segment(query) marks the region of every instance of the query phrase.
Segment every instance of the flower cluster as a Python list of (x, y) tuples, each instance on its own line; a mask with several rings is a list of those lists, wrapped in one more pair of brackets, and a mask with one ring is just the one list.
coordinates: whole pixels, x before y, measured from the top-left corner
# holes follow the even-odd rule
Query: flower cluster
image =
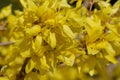
[[(3, 23), (1, 20), (0, 33), (0, 48), (0, 65), (2, 77), (0, 77), (0, 80), (92, 80), (98, 75), (97, 79), (102, 77), (102, 80), (108, 80), (106, 69), (107, 66), (111, 63), (115, 64), (118, 63), (117, 58), (120, 54), (120, 15), (120, 1), (117, 1), (113, 6), (110, 4), (110, 0), (86, 0), (88, 1), (82, 0), (20, 0), (23, 7), (23, 11), (15, 10), (13, 15), (11, 9), (11, 5), (8, 6), (2, 9), (0, 13), (0, 19), (4, 21)], [(93, 7), (93, 5), (97, 5), (97, 7)]]

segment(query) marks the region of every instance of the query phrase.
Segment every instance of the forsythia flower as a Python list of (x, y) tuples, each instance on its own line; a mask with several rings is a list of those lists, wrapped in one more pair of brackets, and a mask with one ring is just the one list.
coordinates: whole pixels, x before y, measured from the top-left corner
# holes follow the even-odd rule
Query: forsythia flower
[[(56, 80), (90, 80), (86, 73), (92, 76), (100, 74), (101, 77), (106, 80), (106, 76), (101, 73), (107, 73), (103, 71), (108, 64), (109, 66), (109, 62), (116, 64), (118, 62), (115, 57), (120, 55), (119, 46), (120, 48), (120, 15), (116, 12), (120, 12), (119, 8), (120, 6), (120, 1), (117, 1), (115, 5), (111, 6), (108, 0), (107, 1), (99, 0), (94, 0), (98, 5), (100, 9), (93, 9), (95, 10), (88, 9), (82, 4), (82, 0), (20, 0), (23, 7), (23, 11), (15, 11), (15, 15), (10, 13), (11, 9), (7, 10), (7, 14), (3, 15), (6, 9), (11, 8), (9, 6), (1, 11), (0, 19), (7, 16), (7, 24), (8, 22), (7, 29), (8, 33), (6, 33), (7, 38), (0, 38), (1, 42), (9, 40), (15, 43), (8, 46), (3, 46), (5, 45), (0, 46), (1, 52), (0, 50), (0, 55), (4, 56), (3, 63), (0, 60), (0, 66), (2, 65), (4, 76), (0, 78), (0, 80)], [(76, 2), (75, 6), (70, 4)]]

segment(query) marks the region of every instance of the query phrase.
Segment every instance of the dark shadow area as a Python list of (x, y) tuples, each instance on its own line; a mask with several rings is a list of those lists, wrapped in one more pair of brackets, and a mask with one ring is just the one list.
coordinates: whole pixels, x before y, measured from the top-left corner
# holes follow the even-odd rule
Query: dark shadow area
[(0, 0), (0, 10), (4, 7), (10, 4), (12, 4), (12, 11), (14, 13), (13, 11), (16, 10), (22, 10), (22, 5), (21, 5), (19, 0)]

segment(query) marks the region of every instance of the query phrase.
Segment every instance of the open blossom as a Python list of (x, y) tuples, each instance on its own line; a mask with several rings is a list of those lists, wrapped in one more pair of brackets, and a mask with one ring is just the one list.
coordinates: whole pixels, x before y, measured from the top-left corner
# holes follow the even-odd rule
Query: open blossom
[[(105, 0), (48, 0), (20, 0), (21, 5), (23, 6), (23, 11), (15, 10), (13, 15), (11, 9), (11, 5), (8, 6), (2, 9), (0, 13), (0, 19), (6, 18), (7, 24), (4, 26), (6, 30), (0, 30), (3, 35), (0, 34), (0, 66), (2, 74), (2, 78), (0, 75), (0, 80), (21, 80), (19, 79), (26, 80), (89, 80), (88, 73), (90, 77), (96, 75), (100, 75), (103, 80), (107, 79), (105, 75), (108, 73), (104, 71), (106, 66), (110, 63), (117, 64), (118, 62), (116, 56), (120, 56), (119, 46), (120, 48), (120, 17), (119, 13), (120, 1), (118, 1), (112, 6), (109, 2), (109, 0), (103, 1)], [(91, 4), (96, 3), (100, 9), (94, 8)], [(5, 57), (1, 60), (1, 55)], [(89, 10), (90, 7), (94, 9)], [(3, 13), (6, 11), (6, 14)]]

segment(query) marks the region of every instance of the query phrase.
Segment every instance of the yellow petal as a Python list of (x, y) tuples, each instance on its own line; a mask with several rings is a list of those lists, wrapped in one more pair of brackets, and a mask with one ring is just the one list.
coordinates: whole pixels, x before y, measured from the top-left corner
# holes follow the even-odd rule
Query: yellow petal
[[(103, 27), (101, 26), (99, 18), (95, 16), (95, 18), (92, 17), (91, 18), (87, 18), (86, 21), (87, 22), (88, 26), (86, 26), (86, 29), (88, 34), (88, 39), (87, 40), (88, 42), (93, 42), (96, 40), (100, 37), (100, 35), (103, 33)], [(93, 18), (93, 19), (92, 18)], [(97, 33), (97, 34), (96, 34)]]
[(41, 31), (41, 27), (38, 25), (36, 25), (30, 28), (26, 28), (25, 31), (27, 36), (35, 36)]
[(67, 0), (61, 0), (60, 5), (60, 7), (66, 7), (70, 8), (70, 6), (67, 2)]
[(10, 80), (6, 77), (0, 77), (0, 80)]
[(100, 49), (105, 49), (108, 54), (112, 56), (115, 56), (115, 52), (116, 53), (112, 46), (109, 42), (105, 41), (99, 43), (95, 46)]
[(69, 57), (65, 57), (64, 56), (65, 64), (69, 66), (73, 66), (75, 58), (75, 55), (73, 54)]
[(36, 11), (37, 9), (37, 7), (35, 3), (31, 0), (27, 0), (28, 8), (33, 11)]
[(55, 20), (53, 19), (48, 19), (48, 20), (44, 22), (51, 25), (53, 25), (55, 24)]
[(95, 74), (95, 70), (93, 69), (89, 71), (90, 76), (93, 76)]
[(25, 9), (27, 6), (26, 0), (20, 0), (20, 2)]
[(72, 54), (68, 57), (61, 55), (56, 57), (61, 61), (65, 63), (63, 64), (69, 65), (67, 66), (72, 66), (74, 64), (75, 56), (76, 55)]
[(63, 30), (66, 35), (72, 39), (76, 37), (75, 36), (71, 29), (66, 25), (63, 25)]
[(109, 61), (115, 64), (118, 62), (114, 57), (115, 56), (107, 55), (104, 57)]
[(39, 51), (42, 44), (42, 37), (38, 35), (35, 40), (34, 47), (35, 45), (35, 50), (34, 48), (35, 52), (38, 52)]
[(120, 1), (119, 0), (117, 1), (116, 2), (113, 6), (113, 8), (119, 8), (120, 6)]
[(48, 39), (48, 42), (52, 48), (55, 48), (56, 46), (56, 38), (55, 33), (51, 33), (50, 31), (50, 35)]
[(112, 31), (114, 35), (115, 33), (116, 36), (120, 36), (117, 30), (117, 26), (116, 28), (115, 25), (113, 25), (106, 23), (106, 27)]
[(43, 6), (38, 7), (37, 14), (37, 15), (41, 17), (48, 9), (49, 1), (48, 0), (44, 0), (46, 1), (41, 5)]
[(46, 57), (44, 56), (40, 59), (41, 65), (41, 67), (44, 69), (48, 69), (49, 67), (48, 63), (47, 65)]
[(88, 54), (90, 54), (94, 55), (98, 53), (100, 51), (96, 49), (96, 44), (95, 43), (93, 44), (88, 44), (87, 46)]
[(25, 51), (20, 53), (21, 56), (27, 58), (25, 57), (30, 57), (31, 53), (30, 54), (30, 49), (26, 50)]
[(0, 19), (4, 18), (10, 15), (11, 13), (11, 5), (9, 5), (3, 8), (2, 9), (1, 11), (0, 9)]
[(42, 80), (40, 79), (39, 78), (40, 75), (34, 72), (29, 72), (31, 73), (26, 74), (23, 80)]
[(31, 59), (30, 59), (25, 68), (25, 72), (27, 73), (31, 72), (34, 67), (35, 67), (36, 63)]
[(76, 8), (80, 8), (82, 1), (83, 0), (78, 0), (76, 6)]

